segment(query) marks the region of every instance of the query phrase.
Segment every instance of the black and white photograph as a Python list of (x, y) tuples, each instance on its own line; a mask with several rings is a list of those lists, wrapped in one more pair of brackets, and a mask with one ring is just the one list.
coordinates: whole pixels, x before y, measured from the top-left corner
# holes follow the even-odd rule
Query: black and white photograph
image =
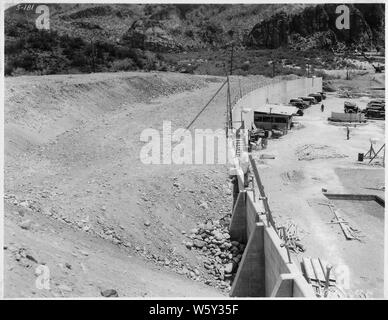
[[(385, 1), (316, 2), (190, 1), (96, 1), (75, 2), (29, 2), (9, 1), (2, 4), (2, 127), (3, 139), (2, 158), (1, 267), (1, 298), (6, 300), (23, 299), (49, 300), (98, 299), (191, 299), (206, 300), (208, 304), (197, 304), (190, 312), (171, 303), (169, 308), (156, 304), (147, 311), (149, 316), (161, 315), (185, 318), (188, 313), (236, 315), (239, 299), (380, 300), (388, 297), (386, 253), (385, 174)], [(211, 299), (224, 300), (224, 305), (211, 306)]]

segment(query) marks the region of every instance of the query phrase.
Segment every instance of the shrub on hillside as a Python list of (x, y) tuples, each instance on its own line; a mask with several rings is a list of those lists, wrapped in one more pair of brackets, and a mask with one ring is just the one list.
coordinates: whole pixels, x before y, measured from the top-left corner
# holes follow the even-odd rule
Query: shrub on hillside
[(193, 38), (194, 34), (193, 30), (189, 29), (184, 32), (184, 33), (187, 37), (192, 38)]
[(223, 32), (224, 34), (222, 27), (214, 22), (205, 22), (203, 26), (200, 34), (202, 39), (205, 43), (214, 44), (222, 40)]
[(38, 50), (47, 51), (52, 50), (58, 43), (58, 34), (55, 32), (48, 31), (42, 30), (38, 30), (40, 31), (34, 32), (29, 34), (25, 40), (28, 43), (29, 47), (35, 49), (33, 50)]
[(18, 67), (12, 70), (12, 75), (15, 76), (19, 76), (29, 74), (31, 74), (26, 70), (22, 68)]
[(114, 71), (127, 71), (136, 70), (137, 68), (137, 67), (133, 60), (129, 58), (127, 58), (120, 60), (116, 60), (112, 62), (111, 66), (111, 70)]
[(4, 75), (7, 76), (11, 76), (14, 69), (14, 68), (13, 64), (9, 61), (6, 61), (4, 67)]
[(31, 71), (35, 69), (36, 63), (36, 59), (34, 55), (28, 52), (23, 52), (23, 53), (15, 58), (13, 62), (15, 66), (22, 68), (28, 71)]
[(21, 40), (17, 40), (15, 41), (7, 41), (6, 40), (4, 49), (5, 55), (14, 55), (20, 53), (20, 52), (24, 47), (24, 42)]

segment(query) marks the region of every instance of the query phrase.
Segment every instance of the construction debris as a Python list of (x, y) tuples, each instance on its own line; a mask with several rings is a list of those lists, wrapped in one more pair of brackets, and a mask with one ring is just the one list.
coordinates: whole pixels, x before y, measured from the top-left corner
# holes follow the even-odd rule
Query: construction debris
[(334, 205), (330, 203), (319, 203), (319, 204), (328, 206), (333, 214), (334, 215), (334, 219), (333, 219), (328, 223), (333, 224), (339, 224), (345, 236), (346, 240), (356, 240), (361, 241), (360, 236), (361, 238), (360, 232), (362, 231), (360, 231), (354, 227), (350, 226), (348, 222), (344, 219), (342, 218), (340, 209), (336, 209)]
[(275, 159), (275, 156), (274, 155), (266, 154), (261, 154), (260, 159)]
[(312, 286), (318, 298), (319, 297), (343, 297), (344, 295), (343, 291), (337, 287), (336, 282), (336, 278), (334, 272), (332, 272), (332, 266), (325, 261), (318, 258), (303, 257), (302, 265), (304, 273), (306, 279)]
[(343, 158), (348, 156), (345, 154), (339, 153), (334, 147), (326, 145), (316, 144), (306, 144), (297, 148), (296, 153), (298, 160), (311, 160), (320, 159), (339, 158)]
[(364, 187), (364, 189), (374, 190), (381, 191), (385, 191), (385, 186), (383, 185), (384, 186), (374, 187)]
[(286, 226), (281, 226), (277, 228), (278, 230), (279, 236), (284, 242), (284, 246), (288, 249), (286, 250), (291, 250), (295, 253), (298, 254), (299, 252), (303, 252), (305, 251), (305, 247), (301, 244), (298, 230), (298, 226), (294, 223), (289, 221)]

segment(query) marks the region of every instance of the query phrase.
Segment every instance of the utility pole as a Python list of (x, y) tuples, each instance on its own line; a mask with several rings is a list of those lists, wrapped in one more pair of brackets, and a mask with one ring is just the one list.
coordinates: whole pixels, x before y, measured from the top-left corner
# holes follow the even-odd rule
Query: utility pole
[[(232, 118), (232, 104), (231, 97), (230, 86), (229, 75), (227, 75), (227, 115), (228, 113), (227, 120), (227, 126), (228, 128), (232, 128), (233, 121)], [(233, 71), (233, 49), (234, 51), (233, 40), (231, 43), (231, 49), (230, 68), (230, 75), (232, 75)]]
[(272, 76), (274, 79), (275, 75), (275, 68), (276, 62), (274, 59), (272, 62), (272, 68), (273, 66), (272, 70), (273, 68), (272, 72)]
[(231, 128), (232, 128), (232, 120), (233, 122), (232, 115), (232, 103), (231, 98), (230, 85), (229, 76), (227, 76), (227, 111), (229, 115), (229, 120), (228, 127)]
[(91, 68), (93, 73), (95, 73), (95, 58), (94, 45), (93, 38), (90, 38), (91, 48)]
[(238, 79), (239, 83), (239, 87), (240, 99), (242, 98), (242, 94), (241, 83), (240, 76)]
[[(228, 138), (229, 127), (230, 121), (229, 116), (230, 118), (229, 113), (229, 96), (227, 91), (227, 95), (226, 110), (226, 138)], [(228, 77), (227, 80), (228, 82)], [(228, 90), (229, 92), (229, 89)]]
[(233, 42), (231, 42), (231, 53), (230, 68), (230, 75), (232, 75), (233, 69), (233, 53), (234, 49)]

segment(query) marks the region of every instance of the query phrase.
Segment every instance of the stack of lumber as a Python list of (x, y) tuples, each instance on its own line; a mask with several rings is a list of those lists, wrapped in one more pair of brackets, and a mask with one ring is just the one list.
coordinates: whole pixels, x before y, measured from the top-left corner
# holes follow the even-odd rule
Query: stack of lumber
[(332, 266), (322, 259), (316, 258), (303, 257), (303, 261), (302, 264), (305, 278), (312, 286), (315, 292), (318, 297), (327, 297), (337, 291), (336, 288), (336, 280), (335, 275), (332, 271)]

